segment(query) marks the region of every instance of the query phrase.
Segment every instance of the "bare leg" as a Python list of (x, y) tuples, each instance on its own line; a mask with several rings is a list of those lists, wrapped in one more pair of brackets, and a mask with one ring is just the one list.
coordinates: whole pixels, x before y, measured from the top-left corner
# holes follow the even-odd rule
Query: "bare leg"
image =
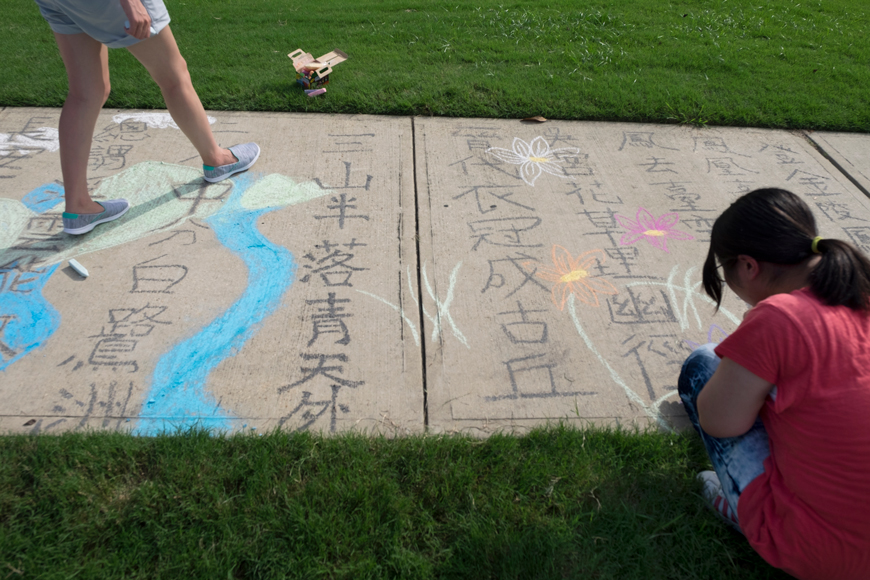
[(94, 130), (99, 113), (109, 94), (110, 89), (107, 50), (104, 45), (85, 34), (54, 34), (68, 75), (69, 89), (61, 114), (59, 125), (60, 155), (65, 194), (65, 211), (71, 213), (100, 213), (104, 208), (92, 200), (87, 189), (87, 166)]
[(234, 163), (236, 159), (230, 151), (219, 147), (214, 137), (202, 104), (192, 84), (186, 63), (179, 51), (169, 26), (166, 26), (159, 34), (128, 47), (129, 51), (143, 64), (160, 88), (172, 118), (198, 151), (205, 165), (218, 166)]

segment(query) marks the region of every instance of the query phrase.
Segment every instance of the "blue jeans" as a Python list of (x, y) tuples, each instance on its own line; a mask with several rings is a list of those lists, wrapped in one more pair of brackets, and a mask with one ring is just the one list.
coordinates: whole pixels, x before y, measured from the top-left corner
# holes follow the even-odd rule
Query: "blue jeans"
[(678, 382), (678, 391), (687, 413), (693, 425), (700, 435), (722, 486), (722, 494), (736, 513), (740, 496), (749, 483), (764, 472), (763, 462), (770, 454), (768, 436), (760, 419), (757, 420), (747, 433), (737, 437), (725, 438), (716, 438), (706, 434), (700, 427), (696, 404), (698, 395), (714, 373), (719, 364), (720, 360), (713, 350), (716, 344), (706, 344), (695, 350), (687, 359), (683, 365)]

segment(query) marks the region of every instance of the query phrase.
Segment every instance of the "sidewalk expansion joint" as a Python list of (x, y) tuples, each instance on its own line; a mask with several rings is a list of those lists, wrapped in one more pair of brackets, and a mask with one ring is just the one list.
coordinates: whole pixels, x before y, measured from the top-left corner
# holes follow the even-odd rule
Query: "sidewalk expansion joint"
[(860, 191), (870, 199), (870, 191), (866, 188), (857, 180), (839, 163), (826, 151), (822, 145), (813, 139), (806, 131), (802, 131), (804, 138), (827, 160)]
[(416, 147), (417, 141), (415, 129), (415, 119), (411, 115), (411, 131), (413, 171), (415, 218), (414, 238), (415, 242), (417, 263), (416, 276), (418, 303), (418, 318), (420, 325), (421, 370), (422, 376), (423, 402), (423, 423), (424, 431), (428, 431), (429, 423), (428, 402), (426, 342), (424, 328), (424, 313), (422, 293), (421, 266), (420, 221), (419, 196), (417, 174), (417, 164)]

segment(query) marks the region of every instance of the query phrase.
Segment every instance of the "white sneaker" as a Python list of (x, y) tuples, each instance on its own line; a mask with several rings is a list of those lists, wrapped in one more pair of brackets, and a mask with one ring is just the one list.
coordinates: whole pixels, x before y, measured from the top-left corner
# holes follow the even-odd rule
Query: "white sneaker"
[(722, 492), (722, 486), (719, 478), (715, 471), (707, 470), (699, 473), (696, 477), (703, 484), (702, 493), (706, 503), (720, 519), (741, 533), (739, 522), (736, 510), (731, 507)]

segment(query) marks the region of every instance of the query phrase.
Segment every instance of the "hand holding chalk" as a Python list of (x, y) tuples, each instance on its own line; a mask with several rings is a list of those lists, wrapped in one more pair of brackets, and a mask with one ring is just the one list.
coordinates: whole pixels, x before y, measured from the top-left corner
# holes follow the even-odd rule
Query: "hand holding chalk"
[[(132, 36), (136, 36), (130, 32), (130, 25), (129, 21), (125, 20), (124, 27), (125, 27), (125, 31)], [(151, 36), (149, 35), (153, 35), (157, 33), (156, 32), (153, 27), (154, 26), (149, 26), (148, 30), (148, 34), (144, 37), (147, 38)]]
[(125, 29), (129, 35), (141, 40), (149, 37), (153, 32), (151, 25), (151, 17), (140, 0), (120, 0), (122, 8), (127, 18), (125, 22)]

